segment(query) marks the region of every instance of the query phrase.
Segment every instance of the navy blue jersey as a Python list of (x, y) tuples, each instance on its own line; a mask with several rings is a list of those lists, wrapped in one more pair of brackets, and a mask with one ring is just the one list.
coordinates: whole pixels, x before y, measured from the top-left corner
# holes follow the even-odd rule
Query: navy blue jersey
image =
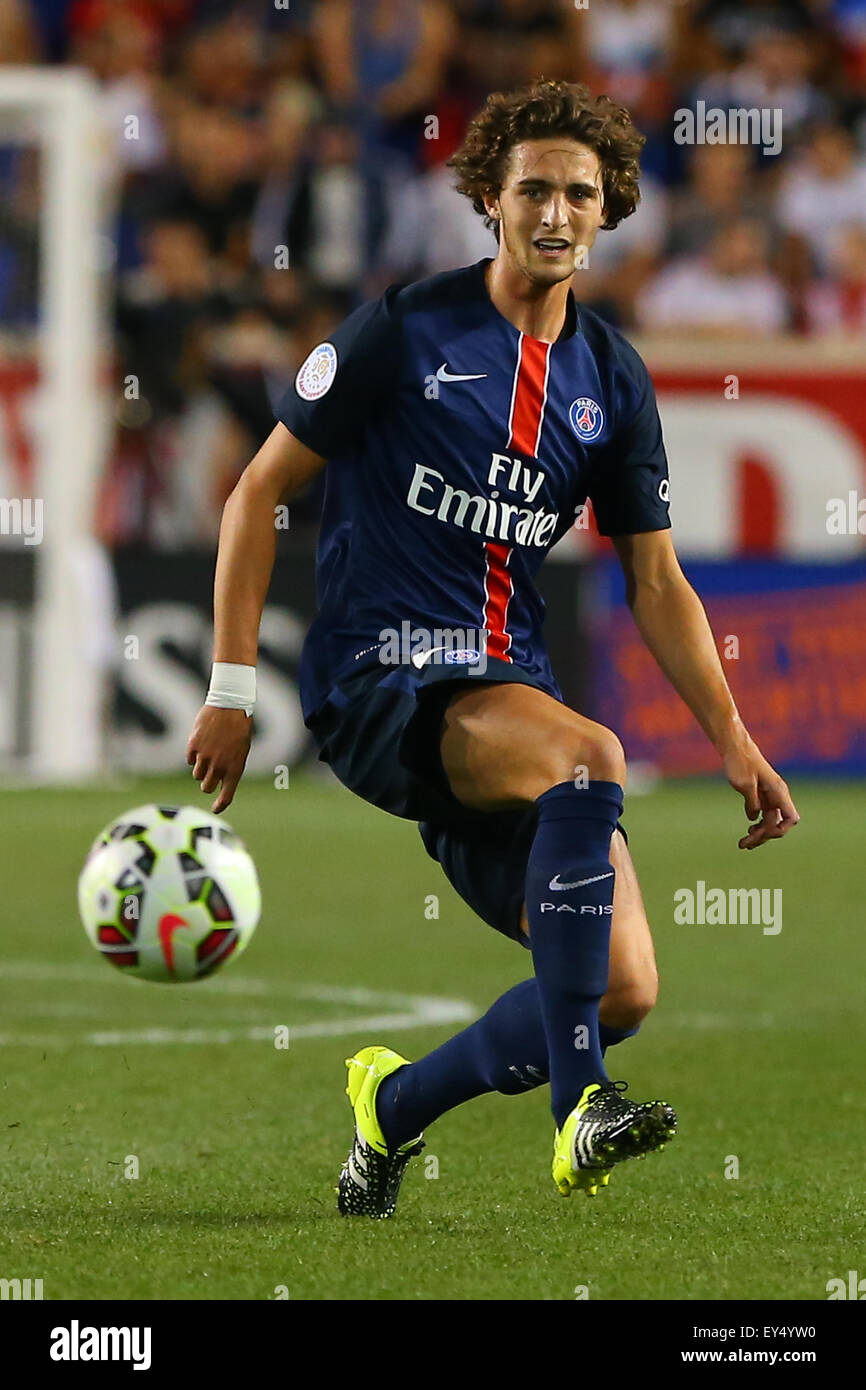
[(487, 632), (487, 654), (521, 666), (552, 694), (559, 694), (542, 638), (544, 605), (533, 580), (549, 548), (574, 524), (577, 511), (591, 498), (599, 530), (609, 536), (668, 528), (668, 470), (653, 387), (643, 361), (624, 338), (570, 296), (566, 325), (559, 340), (551, 345), (523, 334), (496, 310), (486, 289), (485, 261), (405, 287), (394, 287), (354, 312), (308, 357), (278, 408), (278, 417), (299, 440), (328, 461), (317, 563), (318, 614), (308, 634), (301, 661), (301, 697), (305, 719), (315, 713), (340, 677), (372, 660), (387, 630)]

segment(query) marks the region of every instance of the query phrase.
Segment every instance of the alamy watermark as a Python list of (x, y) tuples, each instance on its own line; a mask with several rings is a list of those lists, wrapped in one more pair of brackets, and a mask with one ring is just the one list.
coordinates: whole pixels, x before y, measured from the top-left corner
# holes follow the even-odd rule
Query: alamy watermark
[(866, 535), (866, 498), (861, 498), (855, 490), (849, 490), (846, 498), (831, 498), (826, 501), (826, 532), (831, 535)]
[(739, 144), (760, 145), (764, 155), (778, 155), (782, 147), (783, 112), (781, 108), (737, 108), (707, 107), (706, 101), (698, 100), (693, 108), (678, 108), (674, 114), (674, 142), (680, 145), (723, 144)]
[(471, 666), (474, 671), (485, 672), (487, 665), (487, 631), (478, 629), (426, 628), (413, 626), (410, 620), (403, 620), (399, 628), (385, 628), (380, 631), (378, 657), (382, 665), (405, 665), (410, 663), (420, 670), (430, 665)]
[(14, 535), (23, 537), (25, 545), (40, 545), (44, 536), (43, 519), (43, 498), (0, 498), (0, 535)]
[(0, 1300), (4, 1301), (8, 1300), (17, 1301), (40, 1300), (44, 1298), (42, 1278), (33, 1279), (29, 1278), (0, 1278)]
[(838, 1300), (851, 1300), (862, 1301), (866, 1300), (866, 1278), (860, 1278), (857, 1270), (848, 1270), (847, 1275), (847, 1281), (840, 1277), (831, 1278), (827, 1282), (825, 1287), (829, 1301)]
[(674, 892), (674, 920), (676, 924), (703, 925), (762, 925), (764, 935), (777, 935), (782, 929), (782, 889), (707, 888), (705, 881), (698, 880), (695, 889), (681, 888)]
[(150, 1369), (151, 1363), (152, 1329), (148, 1327), (130, 1326), (114, 1327), (81, 1325), (77, 1319), (73, 1319), (68, 1327), (61, 1325), (52, 1329), (49, 1356), (54, 1361), (118, 1361), (131, 1362), (134, 1371)]

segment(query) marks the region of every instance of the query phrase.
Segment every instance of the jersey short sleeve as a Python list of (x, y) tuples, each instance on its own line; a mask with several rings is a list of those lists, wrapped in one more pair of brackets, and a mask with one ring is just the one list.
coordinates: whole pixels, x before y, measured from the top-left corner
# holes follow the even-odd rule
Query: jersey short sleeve
[(607, 536), (632, 534), (669, 529), (669, 472), (654, 389), (648, 371), (639, 356), (632, 351), (628, 365), (627, 382), (628, 392), (621, 409), (623, 419), (608, 444), (595, 459), (589, 491), (600, 533)]
[(380, 411), (383, 398), (398, 385), (401, 354), (400, 327), (392, 309), (397, 287), (392, 287), (379, 299), (360, 306), (342, 322), (330, 337), (313, 349), (299, 369), (294, 382), (279, 403), (275, 416), (306, 446), (326, 459), (356, 446), (367, 422)]

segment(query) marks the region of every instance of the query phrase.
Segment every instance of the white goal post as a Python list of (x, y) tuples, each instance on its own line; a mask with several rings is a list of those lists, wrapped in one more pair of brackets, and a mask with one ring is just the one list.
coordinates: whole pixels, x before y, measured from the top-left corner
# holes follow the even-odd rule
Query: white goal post
[[(7, 740), (3, 762), (7, 769), (45, 782), (88, 777), (102, 769), (105, 737), (105, 695), (110, 649), (111, 589), (107, 559), (93, 537), (96, 494), (108, 448), (112, 409), (107, 367), (109, 360), (107, 277), (112, 258), (106, 218), (113, 209), (116, 164), (96, 82), (85, 71), (72, 68), (0, 67), (0, 146), (31, 145), (39, 151), (38, 318), (34, 341), (37, 373), (34, 406), (31, 505), (41, 502), (41, 539), (31, 543), (35, 585), (29, 639), (17, 644), (17, 692), (5, 691), (4, 712), (17, 722), (17, 735)], [(5, 457), (0, 493), (6, 493), (6, 517), (15, 472)], [(0, 541), (4, 550), (25, 548), (7, 523)]]

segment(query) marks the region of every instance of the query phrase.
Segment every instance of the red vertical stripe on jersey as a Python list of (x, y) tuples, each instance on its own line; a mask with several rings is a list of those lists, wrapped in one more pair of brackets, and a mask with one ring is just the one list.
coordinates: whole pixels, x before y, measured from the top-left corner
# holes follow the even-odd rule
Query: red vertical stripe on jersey
[(511, 644), (511, 636), (506, 630), (507, 612), (512, 590), (511, 578), (507, 568), (511, 551), (510, 547), (502, 543), (486, 542), (485, 555), (486, 560), (484, 626), (488, 633), (487, 644), (487, 654), (509, 662), (513, 659), (507, 654)]
[(509, 447), (535, 457), (546, 392), (547, 369), (550, 345), (530, 338), (521, 337), (517, 384), (513, 406)]
[[(536, 457), (546, 399), (550, 345), (528, 338), (521, 333), (509, 422), (510, 430), (508, 448), (531, 457)], [(488, 542), (485, 547), (486, 567), (483, 625), (488, 634), (487, 654), (510, 662), (511, 636), (507, 629), (508, 608), (513, 589), (508, 567), (512, 548), (504, 543)]]

